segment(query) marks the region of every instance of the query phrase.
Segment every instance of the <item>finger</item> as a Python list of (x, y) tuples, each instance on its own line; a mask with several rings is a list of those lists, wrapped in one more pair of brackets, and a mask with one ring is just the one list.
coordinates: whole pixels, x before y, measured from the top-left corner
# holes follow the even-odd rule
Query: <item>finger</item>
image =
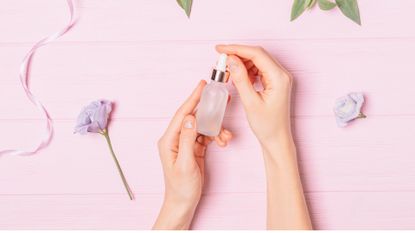
[(257, 79), (257, 78), (259, 75), (256, 68), (254, 67), (252, 67), (252, 68), (248, 70), (248, 75), (250, 79), (252, 85), (254, 84)]
[(232, 139), (233, 135), (229, 130), (225, 129), (223, 129), (223, 133), (227, 140), (230, 141), (228, 140)]
[(245, 62), (244, 63), (244, 64), (247, 70), (250, 70), (253, 66), (254, 68), (254, 63), (250, 60)]
[(250, 69), (249, 68), (249, 72), (251, 72), (257, 75), (259, 75), (259, 71), (255, 66), (253, 67)]
[(258, 95), (254, 89), (254, 88), (249, 78), (247, 70), (242, 62), (237, 56), (231, 55), (228, 57), (227, 64), (228, 64), (231, 78), (237, 90), (238, 91), (242, 101), (245, 106), (251, 105), (258, 97)]
[(197, 137), (196, 124), (195, 117), (192, 115), (188, 115), (186, 116), (185, 116), (183, 121), (180, 133), (179, 144), (179, 151), (177, 161), (181, 160), (184, 161), (194, 160), (194, 150)]
[(258, 70), (252, 62), (253, 61), (249, 61), (244, 63), (246, 68), (247, 68), (249, 79), (250, 77), (251, 84), (253, 84), (255, 82), (257, 74), (256, 73), (257, 69)]
[(227, 146), (227, 145), (232, 138), (232, 134), (231, 132), (227, 130), (222, 128), (222, 129), (219, 135), (214, 138), (214, 139), (218, 145), (222, 147)]
[(227, 144), (227, 142), (222, 140), (220, 137), (221, 136), (217, 136), (215, 137), (214, 138), (214, 139), (217, 145), (221, 147), (225, 147)]
[(212, 141), (210, 138), (203, 135), (198, 135), (196, 141), (194, 152), (195, 152), (195, 156), (196, 158), (200, 157), (204, 157), (205, 156), (205, 152), (207, 147), (211, 142)]
[(219, 135), (218, 136), (221, 140), (222, 141), (226, 143), (224, 144), (228, 144), (228, 143), (232, 138), (233, 136), (231, 132), (227, 130), (222, 128), (222, 129)]
[(241, 59), (243, 62), (247, 62), (251, 60), (246, 58), (241, 57)]
[(196, 141), (198, 141), (196, 142), (202, 146), (206, 147), (212, 142), (212, 138), (210, 137), (209, 137), (199, 134), (197, 137)]
[(256, 72), (251, 69), (251, 70), (248, 71), (248, 75), (252, 84), (255, 82), (256, 78), (258, 75)]
[(204, 174), (205, 160), (206, 148), (202, 147), (201, 145), (197, 143), (195, 146), (195, 160), (198, 165), (198, 166), (200, 170), (201, 174)]
[(199, 102), (200, 101), (200, 97), (204, 87), (206, 85), (206, 81), (203, 80), (199, 82), (199, 83), (193, 92), (181, 106), (177, 111), (173, 118), (172, 119), (166, 131), (166, 135), (172, 136), (176, 136), (180, 133), (181, 125), (185, 116), (194, 112), (194, 110)]
[(211, 138), (203, 135), (199, 134), (196, 139), (196, 141), (194, 151), (195, 158), (198, 165), (202, 174), (204, 171), (204, 164), (206, 152), (207, 145), (211, 143)]
[(215, 48), (222, 53), (233, 54), (244, 58), (248, 58), (253, 61), (254, 65), (258, 68), (258, 73), (261, 78), (262, 86), (264, 87), (264, 91), (271, 91), (280, 83), (281, 79), (286, 80), (290, 80), (287, 75), (289, 72), (275, 60), (262, 48), (257, 46), (237, 45), (219, 45)]
[(265, 50), (260, 47), (256, 46), (240, 45), (217, 45), (216, 50), (221, 53), (231, 54), (236, 55), (243, 58), (251, 60), (260, 71), (265, 74), (270, 73), (276, 70), (283, 70), (282, 66), (279, 65)]

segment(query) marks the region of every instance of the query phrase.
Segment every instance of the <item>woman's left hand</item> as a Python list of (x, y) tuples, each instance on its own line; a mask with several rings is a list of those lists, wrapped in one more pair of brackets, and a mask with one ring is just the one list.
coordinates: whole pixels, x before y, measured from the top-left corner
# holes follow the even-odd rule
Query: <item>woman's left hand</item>
[(201, 196), (204, 182), (204, 160), (207, 145), (214, 139), (219, 146), (226, 146), (232, 135), (228, 130), (222, 129), (220, 135), (214, 138), (211, 138), (198, 134), (196, 130), (196, 121), (194, 115), (196, 106), (199, 102), (201, 94), (206, 83), (205, 81), (201, 81), (191, 95), (178, 110), (173, 118), (164, 134), (160, 139), (158, 143), (158, 147), (163, 168), (165, 183), (165, 193), (164, 202), (158, 218), (153, 228), (156, 229), (187, 229), (190, 225), (193, 215)]

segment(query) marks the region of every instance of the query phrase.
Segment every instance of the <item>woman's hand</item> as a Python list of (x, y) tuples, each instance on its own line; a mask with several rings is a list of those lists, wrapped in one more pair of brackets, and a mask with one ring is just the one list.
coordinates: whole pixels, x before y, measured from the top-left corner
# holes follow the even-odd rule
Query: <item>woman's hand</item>
[(194, 115), (196, 106), (199, 102), (202, 91), (207, 82), (201, 81), (192, 94), (178, 110), (173, 118), (164, 134), (160, 139), (158, 143), (158, 147), (164, 173), (165, 185), (165, 195), (163, 205), (158, 218), (153, 228), (156, 229), (188, 229), (201, 196), (204, 182), (204, 160), (207, 145), (214, 139), (219, 146), (226, 146), (232, 135), (229, 131), (223, 129), (218, 137), (211, 138), (198, 134), (196, 130), (196, 123)]
[[(242, 45), (219, 45), (215, 48), (220, 52), (229, 54), (228, 64), (231, 78), (239, 93), (250, 125), (262, 146), (265, 163), (267, 182), (267, 229), (311, 229), (312, 227), (305, 199), (297, 164), (296, 151), (290, 128), (290, 100), (292, 84), (292, 76), (262, 48)], [(258, 75), (264, 89), (256, 92), (252, 84)]]
[[(265, 146), (274, 143), (283, 135), (291, 135), (290, 122), (290, 99), (292, 83), (292, 77), (289, 72), (285, 69), (263, 49), (259, 47), (240, 45), (218, 45), (216, 48), (218, 52), (228, 54), (228, 65), (231, 78), (238, 91), (248, 119), (250, 126), (262, 145)], [(264, 89), (261, 91), (256, 91), (252, 84), (255, 80), (258, 75)]]

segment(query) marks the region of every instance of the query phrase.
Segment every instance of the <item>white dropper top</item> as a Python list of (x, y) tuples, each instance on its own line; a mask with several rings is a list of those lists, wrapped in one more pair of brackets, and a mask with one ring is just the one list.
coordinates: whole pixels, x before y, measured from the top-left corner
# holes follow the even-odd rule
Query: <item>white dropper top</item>
[(220, 55), (216, 65), (216, 70), (224, 72), (226, 72), (226, 67), (227, 55), (223, 53), (221, 54)]

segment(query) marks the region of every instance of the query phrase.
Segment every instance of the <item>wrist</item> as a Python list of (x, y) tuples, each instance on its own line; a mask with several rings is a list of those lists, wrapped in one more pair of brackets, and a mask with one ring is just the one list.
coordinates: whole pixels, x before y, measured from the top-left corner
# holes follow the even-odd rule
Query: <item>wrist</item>
[(176, 208), (183, 211), (184, 212), (190, 211), (196, 209), (197, 206), (200, 198), (182, 197), (178, 197), (167, 195), (164, 197), (163, 206), (165, 206), (175, 208)]
[(296, 149), (294, 141), (290, 131), (285, 131), (268, 138), (265, 140), (260, 141), (261, 146), (263, 153), (264, 159), (266, 163), (274, 163), (278, 166), (288, 163), (297, 163), (296, 156)]
[(173, 229), (177, 230), (184, 229), (188, 229), (193, 218), (194, 213), (197, 205), (190, 205), (185, 203), (174, 201), (170, 199), (165, 198), (157, 220), (155, 226), (154, 224), (154, 229)]
[(170, 206), (179, 207), (182, 209), (194, 209), (196, 208), (201, 197), (201, 191), (199, 192), (192, 192), (188, 190), (190, 189), (184, 188), (181, 190), (171, 190), (166, 188), (166, 192), (164, 198), (164, 204)]
[(262, 149), (264, 153), (268, 153), (269, 154), (274, 155), (276, 151), (283, 149), (295, 149), (295, 146), (293, 138), (290, 130), (284, 130), (267, 137), (259, 140)]
[(164, 200), (162, 209), (172, 213), (179, 219), (186, 220), (184, 219), (192, 218), (197, 205), (189, 204), (185, 203), (181, 203)]

